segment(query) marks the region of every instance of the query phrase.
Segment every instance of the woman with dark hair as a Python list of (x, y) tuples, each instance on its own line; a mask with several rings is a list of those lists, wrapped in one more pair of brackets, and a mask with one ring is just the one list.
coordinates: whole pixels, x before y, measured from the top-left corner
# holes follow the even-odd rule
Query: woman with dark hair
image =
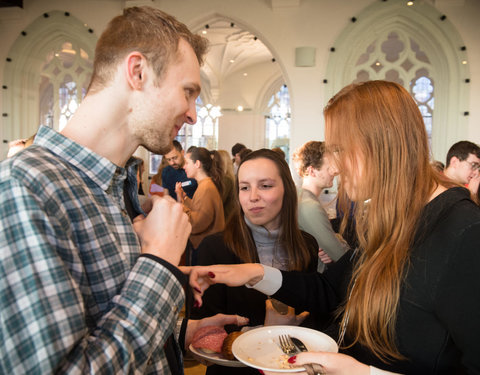
[[(196, 303), (201, 304), (201, 293), (210, 283), (221, 282), (232, 286), (248, 284), (290, 305), (309, 310), (312, 314), (339, 309), (338, 341), (341, 353), (303, 353), (289, 359), (298, 366), (307, 363), (321, 364), (323, 374), (375, 374), (389, 372), (407, 374), (479, 374), (480, 300), (480, 209), (471, 201), (469, 191), (453, 183), (431, 165), (428, 141), (421, 113), (409, 92), (396, 83), (384, 81), (369, 81), (348, 86), (331, 99), (324, 110), (326, 143), (332, 153), (341, 178), (341, 188), (349, 199), (355, 202), (355, 218), (359, 247), (358, 254), (348, 253), (322, 274), (310, 275), (277, 271), (258, 264), (202, 267), (192, 270), (191, 284), (195, 287)], [(345, 272), (351, 266), (350, 282), (345, 286), (333, 276), (341, 269)], [(267, 282), (270, 288), (263, 288)]]
[[(297, 200), (296, 189), (287, 163), (279, 154), (267, 149), (261, 149), (248, 154), (239, 166), (237, 177), (236, 198), (238, 202), (235, 210), (224, 231), (205, 238), (197, 250), (198, 264), (204, 265), (213, 264), (232, 264), (256, 262), (284, 270), (312, 272), (316, 270), (318, 247), (314, 238), (308, 234), (300, 231), (297, 221)], [(226, 314), (230, 311), (248, 318), (251, 326), (274, 323), (282, 323), (298, 324), (306, 317), (307, 313), (296, 315), (294, 309), (282, 304), (267, 299), (265, 295), (246, 287), (229, 288), (224, 285), (217, 285), (205, 292), (203, 307), (192, 311), (192, 318), (207, 317), (221, 312)], [(231, 368), (227, 370), (221, 366), (209, 366), (206, 374), (255, 374), (259, 372), (248, 368)], [(281, 316), (275, 312), (275, 308), (286, 314)], [(268, 313), (266, 320), (266, 308)]]
[(204, 237), (210, 234), (216, 233), (223, 230), (225, 225), (224, 214), (221, 194), (222, 190), (221, 171), (211, 156), (209, 151), (202, 147), (189, 148), (185, 157), (185, 163), (184, 168), (188, 178), (194, 178), (198, 183), (198, 187), (194, 194), (192, 199), (188, 198), (183, 190), (180, 181), (176, 185), (177, 200), (184, 205), (184, 210), (189, 217), (192, 228), (190, 239), (193, 248), (196, 249)]

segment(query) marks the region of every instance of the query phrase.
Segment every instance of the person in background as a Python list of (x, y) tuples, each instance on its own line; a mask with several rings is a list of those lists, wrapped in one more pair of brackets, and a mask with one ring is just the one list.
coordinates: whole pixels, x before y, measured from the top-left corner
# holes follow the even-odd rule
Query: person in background
[[(84, 100), (59, 134), (49, 127), (41, 127), (32, 146), (0, 164), (0, 311), (1, 317), (0, 374), (71, 374), (75, 373), (106, 374), (183, 374), (181, 354), (175, 331), (178, 315), (184, 301), (183, 276), (177, 266), (190, 232), (190, 224), (180, 205), (170, 199), (154, 197), (133, 224), (125, 211), (123, 188), (127, 175), (132, 177), (134, 197), (137, 192), (135, 171), (130, 168), (134, 151), (141, 145), (151, 152), (161, 154), (170, 150), (172, 140), (184, 123), (194, 124), (196, 120), (195, 101), (200, 91), (200, 67), (207, 45), (207, 40), (190, 32), (186, 26), (158, 9), (147, 7), (127, 8), (109, 23), (97, 42), (90, 85)], [(197, 328), (203, 324), (224, 324), (236, 321), (236, 316), (189, 322), (182, 327), (186, 345)]]
[(189, 198), (193, 198), (193, 196), (197, 187), (197, 183), (195, 179), (188, 178), (184, 169), (185, 162), (184, 151), (180, 143), (176, 140), (174, 140), (172, 149), (168, 153), (164, 155), (164, 158), (169, 165), (162, 170), (162, 186), (167, 189), (170, 195), (173, 199), (177, 200), (175, 189), (177, 182), (182, 183), (183, 190)]
[(437, 160), (433, 160), (431, 163), (434, 168), (440, 172), (444, 173), (445, 165), (443, 162)]
[(246, 157), (248, 155), (252, 152), (252, 150), (248, 148), (243, 148), (238, 155), (240, 162), (241, 163)]
[(480, 167), (480, 147), (472, 142), (466, 141), (460, 141), (451, 146), (447, 154), (446, 161), (446, 166), (444, 172), (447, 177), (459, 184), (464, 185), (468, 184)]
[(9, 147), (7, 155), (7, 159), (11, 157), (20, 151), (32, 145), (35, 137), (36, 133), (35, 134), (26, 139), (20, 139), (12, 141), (9, 143)]
[[(431, 166), (429, 144), (422, 116), (415, 101), (407, 90), (392, 81), (368, 81), (345, 87), (329, 101), (324, 111), (326, 147), (331, 150), (341, 178), (340, 187), (355, 204), (356, 225), (359, 242), (359, 252), (349, 251), (323, 273), (312, 274), (285, 272), (257, 264), (207, 266), (183, 270), (190, 273), (195, 299), (201, 306), (201, 294), (210, 284), (219, 283), (235, 286), (247, 284), (292, 306), (307, 309), (313, 314), (331, 309), (339, 309), (341, 321), (337, 328), (340, 353), (302, 353), (290, 358), (289, 363), (297, 365), (316, 363), (320, 373), (342, 375), (385, 374), (478, 374), (480, 367), (478, 340), (480, 336), (480, 321), (477, 313), (480, 309), (480, 208), (471, 201), (469, 190), (455, 184)], [(350, 283), (344, 287), (341, 280), (335, 277), (340, 273), (351, 272)]]
[(277, 152), (279, 155), (285, 159), (286, 156), (284, 151), (279, 147), (275, 147), (271, 149), (273, 150), (271, 151)]
[[(195, 147), (188, 150), (185, 159), (185, 170), (188, 178), (196, 179), (198, 186), (192, 199), (186, 196), (181, 183), (177, 182), (176, 186), (177, 200), (182, 204), (192, 226), (192, 232), (190, 238), (193, 248), (196, 249), (204, 237), (210, 234), (219, 232), (223, 230), (225, 226), (225, 221), (221, 194), (223, 190), (221, 178), (222, 173), (219, 167), (212, 158), (209, 151), (202, 147)], [(194, 263), (196, 251), (192, 252), (192, 260)]]
[(137, 158), (139, 159), (139, 163), (137, 169), (137, 177), (136, 175), (137, 181), (138, 191), (138, 195), (142, 196), (146, 196), (145, 195), (143, 187), (143, 177), (145, 170), (145, 164), (143, 159), (141, 158)]
[[(348, 246), (345, 241), (335, 234), (327, 214), (319, 199), (320, 195), (325, 188), (329, 188), (333, 186), (333, 180), (336, 175), (336, 168), (331, 164), (330, 155), (326, 152), (324, 142), (314, 141), (310, 141), (298, 148), (293, 155), (293, 159), (297, 172), (302, 179), (302, 183), (301, 187), (297, 188), (298, 200), (298, 221), (301, 229), (314, 236), (321, 250), (327, 254), (326, 258), (327, 262), (336, 261), (342, 257), (344, 253), (348, 250)], [(325, 268), (325, 263), (319, 258), (318, 268), (318, 272), (323, 272)]]
[(239, 155), (242, 150), (246, 148), (246, 146), (240, 143), (236, 143), (232, 148), (231, 151), (233, 158), (233, 164), (234, 174), (236, 175), (238, 168), (239, 165), (241, 160), (240, 159), (240, 155)]
[[(277, 153), (267, 149), (262, 149), (251, 153), (240, 164), (237, 176), (236, 209), (224, 231), (207, 237), (203, 240), (198, 249), (198, 264), (204, 265), (215, 264), (236, 264), (248, 262), (258, 262), (284, 270), (292, 270), (316, 272), (318, 245), (311, 235), (300, 231), (297, 221), (297, 203), (295, 187), (288, 165)], [(192, 318), (202, 318), (217, 313), (229, 314), (233, 312), (249, 319), (249, 324), (253, 326), (272, 323), (281, 324), (300, 324), (307, 315), (306, 311), (296, 316), (294, 309), (275, 301), (269, 300), (263, 294), (245, 287), (229, 288), (224, 285), (216, 285), (205, 292), (202, 308), (192, 310)], [(215, 365), (207, 367), (207, 374), (258, 374), (258, 371), (250, 368), (230, 368)], [(286, 315), (276, 313), (275, 307)]]
[(168, 166), (168, 162), (166, 161), (164, 157), (163, 156), (158, 167), (157, 172), (156, 174), (152, 176), (150, 183), (149, 190), (149, 196), (154, 195), (164, 196), (165, 195), (169, 195), (169, 191), (162, 187), (162, 170)]
[(224, 211), (225, 219), (225, 223), (227, 223), (232, 215), (234, 210), (235, 204), (235, 175), (233, 169), (233, 165), (230, 159), (228, 152), (224, 150), (220, 150), (216, 151), (212, 151), (216, 162), (220, 167), (222, 171), (222, 199)]

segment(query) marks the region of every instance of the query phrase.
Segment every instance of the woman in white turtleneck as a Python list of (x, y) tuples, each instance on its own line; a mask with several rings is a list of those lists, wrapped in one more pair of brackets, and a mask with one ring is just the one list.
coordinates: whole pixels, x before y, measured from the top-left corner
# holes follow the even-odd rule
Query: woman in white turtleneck
[[(313, 237), (299, 229), (297, 219), (297, 198), (296, 189), (287, 162), (276, 153), (266, 148), (250, 153), (240, 164), (237, 175), (237, 196), (236, 209), (223, 232), (206, 237), (197, 249), (198, 265), (223, 264), (233, 264), (253, 262), (275, 267), (282, 270), (317, 271), (318, 245)], [(215, 285), (208, 289), (203, 297), (203, 304), (201, 308), (192, 310), (192, 318), (206, 317), (219, 313), (227, 313), (231, 312), (249, 318), (249, 326), (273, 323), (300, 324), (308, 313), (296, 315), (294, 309), (283, 305), (287, 311), (286, 315), (279, 315), (265, 295), (245, 287), (230, 288), (223, 285)], [(259, 374), (250, 368), (228, 368), (228, 374)], [(225, 368), (215, 365), (207, 368), (207, 375), (225, 373)], [(307, 319), (304, 324), (318, 327), (318, 323)], [(279, 306), (273, 300), (273, 306), (280, 310)]]

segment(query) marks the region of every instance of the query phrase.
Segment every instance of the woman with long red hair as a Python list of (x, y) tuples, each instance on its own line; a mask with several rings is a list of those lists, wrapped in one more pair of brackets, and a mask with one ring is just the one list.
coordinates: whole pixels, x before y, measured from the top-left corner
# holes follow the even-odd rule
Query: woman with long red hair
[[(338, 340), (341, 353), (303, 353), (291, 358), (289, 362), (301, 365), (307, 363), (321, 364), (323, 374), (370, 374), (383, 373), (418, 374), (479, 374), (480, 302), (480, 209), (471, 200), (468, 190), (453, 184), (431, 166), (428, 142), (423, 120), (414, 100), (404, 88), (394, 82), (371, 81), (347, 86), (331, 99), (324, 110), (326, 144), (333, 154), (341, 179), (340, 194), (355, 202), (355, 217), (359, 246), (355, 253), (349, 252), (323, 274), (306, 274), (275, 271), (258, 264), (204, 267), (191, 270), (191, 284), (196, 288), (195, 297), (200, 304), (201, 294), (210, 284), (219, 282), (234, 286), (248, 284), (291, 306), (310, 311), (313, 315), (327, 311), (338, 310)], [(348, 273), (347, 282), (337, 277), (339, 268)], [(270, 288), (261, 289), (267, 280)]]

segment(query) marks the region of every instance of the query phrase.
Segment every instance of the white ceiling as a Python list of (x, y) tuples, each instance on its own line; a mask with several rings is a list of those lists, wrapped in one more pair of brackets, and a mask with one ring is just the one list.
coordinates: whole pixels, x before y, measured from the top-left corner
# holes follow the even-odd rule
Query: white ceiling
[[(264, 45), (262, 41), (250, 32), (242, 29), (228, 20), (216, 20), (207, 25), (198, 33), (210, 40), (210, 47), (202, 67), (202, 79), (207, 81), (203, 85), (207, 92), (208, 101), (214, 104), (231, 107), (239, 104), (253, 106), (262, 83), (258, 81), (259, 72), (268, 64), (271, 69), (273, 56), (269, 49)], [(278, 74), (280, 68), (276, 67), (272, 70)], [(263, 79), (271, 78), (262, 73)], [(233, 92), (235, 97), (231, 97)]]

